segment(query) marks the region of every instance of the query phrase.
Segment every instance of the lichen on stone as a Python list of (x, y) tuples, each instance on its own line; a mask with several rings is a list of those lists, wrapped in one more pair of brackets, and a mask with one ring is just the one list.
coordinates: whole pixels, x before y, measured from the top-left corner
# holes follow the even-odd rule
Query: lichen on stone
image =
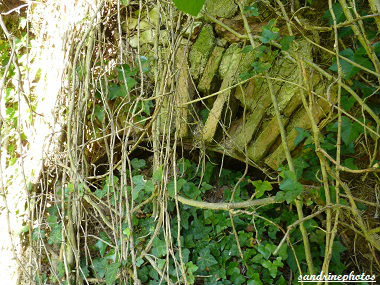
[(193, 79), (197, 80), (201, 76), (209, 58), (212, 51), (215, 45), (215, 38), (212, 26), (210, 25), (205, 25), (202, 29), (196, 41), (192, 47), (189, 56), (190, 66), (190, 71)]
[(234, 1), (235, 0), (207, 0), (205, 6), (205, 13), (206, 15), (210, 15), (216, 17), (230, 18), (231, 17), (236, 13), (238, 7), (237, 6)]

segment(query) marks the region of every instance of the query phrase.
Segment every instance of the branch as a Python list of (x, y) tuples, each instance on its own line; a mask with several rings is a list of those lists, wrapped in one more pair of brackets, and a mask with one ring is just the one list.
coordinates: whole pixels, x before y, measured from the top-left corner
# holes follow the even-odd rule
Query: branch
[(218, 210), (224, 210), (228, 211), (232, 209), (249, 208), (249, 207), (269, 205), (269, 204), (280, 203), (276, 201), (275, 200), (275, 196), (271, 197), (260, 199), (244, 201), (245, 202), (225, 203), (214, 203), (199, 201), (194, 200), (185, 198), (177, 194), (176, 198), (183, 204), (203, 209)]

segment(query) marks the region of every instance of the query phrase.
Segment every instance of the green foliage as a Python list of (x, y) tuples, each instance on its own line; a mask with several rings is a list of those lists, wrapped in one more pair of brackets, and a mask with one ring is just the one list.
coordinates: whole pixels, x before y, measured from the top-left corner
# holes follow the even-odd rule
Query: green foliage
[[(356, 63), (366, 68), (374, 71), (374, 69), (373, 65), (366, 55), (363, 51), (362, 49), (359, 49), (354, 52), (351, 48), (347, 48), (347, 49), (340, 51), (339, 54)], [(340, 59), (340, 64), (342, 69), (343, 77), (343, 78), (347, 80), (352, 78), (353, 77), (359, 72), (362, 70), (359, 67), (355, 66), (347, 61), (342, 59)], [(329, 69), (336, 72), (338, 71), (338, 67), (337, 65), (336, 58), (334, 58), (333, 63), (330, 67)]]
[[(271, 43), (280, 40), (281, 50), (286, 51), (290, 49), (292, 43), (295, 38), (294, 36), (285, 36), (281, 37), (279, 33), (279, 29), (276, 27), (276, 23), (275, 19), (271, 19), (268, 24), (262, 27), (262, 30), (259, 38), (262, 44), (254, 48), (250, 45), (245, 46), (242, 50), (243, 54), (254, 50), (255, 57), (254, 60), (251, 64), (251, 70), (247, 72), (241, 74), (240, 77), (243, 80), (250, 78), (254, 75), (262, 73), (268, 70), (272, 67), (273, 63), (279, 54), (279, 50), (272, 47)], [(252, 13), (257, 14), (258, 10), (256, 6), (248, 6), (245, 8), (248, 13)]]
[(256, 17), (259, 16), (259, 10), (256, 3), (252, 4), (254, 5), (246, 6), (244, 9), (244, 11), (249, 15), (247, 16), (252, 16)]
[(283, 179), (281, 183), (280, 184), (280, 188), (282, 191), (277, 192), (276, 196), (276, 200), (279, 201), (284, 201), (284, 200), (288, 203), (292, 202), (296, 199), (298, 195), (300, 195), (303, 189), (303, 185), (297, 181), (297, 178), (296, 173), (292, 172), (288, 170), (283, 170), (280, 175)]
[(269, 191), (273, 189), (271, 184), (267, 181), (257, 180), (258, 181), (253, 181), (249, 180), (252, 184), (253, 185), (257, 188), (255, 189), (256, 197), (257, 198), (259, 198), (263, 196), (266, 191)]
[(198, 12), (199, 13), (203, 6), (205, 2), (205, 0), (173, 0), (174, 3), (178, 9), (193, 16), (197, 16)]

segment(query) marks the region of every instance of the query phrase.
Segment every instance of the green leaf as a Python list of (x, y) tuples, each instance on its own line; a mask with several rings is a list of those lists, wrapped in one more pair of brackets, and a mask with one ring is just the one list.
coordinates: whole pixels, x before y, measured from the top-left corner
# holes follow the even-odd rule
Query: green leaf
[(88, 268), (88, 264), (87, 266), (86, 260), (85, 258), (81, 258), (80, 265), (81, 270), (80, 270), (82, 278), (84, 279), (88, 277), (89, 277), (90, 273), (89, 269)]
[[(344, 14), (343, 10), (340, 4), (338, 3), (334, 3), (332, 6), (333, 11), (336, 19), (337, 24), (338, 24), (344, 21), (346, 18)], [(323, 16), (324, 19), (328, 20), (329, 25), (333, 25), (334, 23), (332, 16), (329, 9), (326, 9), (326, 11)]]
[[(364, 130), (362, 126), (357, 122), (353, 122), (348, 118), (344, 116), (342, 116), (342, 126), (341, 124), (342, 132), (341, 134), (343, 142), (348, 146), (351, 142), (355, 141)], [(337, 132), (338, 128), (338, 122), (329, 125), (328, 128), (329, 131)]]
[(247, 45), (240, 51), (243, 53), (247, 53), (253, 50), (253, 47), (251, 45)]
[(247, 12), (248, 16), (255, 16), (255, 17), (259, 16), (259, 10), (256, 3), (250, 6), (246, 6), (244, 9), (245, 12)]
[(144, 73), (146, 73), (150, 71), (150, 64), (148, 59), (144, 56), (140, 56), (140, 61), (143, 74)]
[(152, 193), (154, 190), (154, 184), (152, 180), (147, 180), (149, 181), (146, 181), (144, 188), (147, 191), (145, 192)]
[(107, 266), (107, 269), (105, 275), (106, 283), (107, 285), (111, 285), (115, 284), (115, 280), (116, 281), (119, 269), (119, 267), (122, 265), (118, 262), (112, 264)]
[(61, 244), (62, 240), (62, 224), (57, 224), (53, 226), (48, 238), (48, 244), (52, 245), (53, 244)]
[(263, 284), (258, 276), (258, 279), (254, 280), (252, 280), (252, 279), (247, 282), (247, 285), (263, 285)]
[(280, 44), (281, 44), (281, 48), (284, 52), (285, 51), (289, 50), (292, 42), (295, 38), (295, 36), (285, 36), (281, 39)]
[(206, 268), (219, 263), (217, 261), (214, 257), (210, 252), (210, 248), (208, 247), (204, 247), (206, 248), (201, 249), (199, 253), (199, 258), (198, 256), (197, 264), (200, 270), (205, 270)]
[(128, 237), (130, 236), (131, 232), (129, 228), (127, 227), (123, 230), (123, 234)]
[[(168, 187), (167, 185), (169, 195), (170, 197), (174, 197), (175, 195), (175, 186), (174, 181), (170, 181), (172, 182), (169, 182)], [(177, 182), (177, 192), (178, 194), (181, 189), (182, 189), (183, 185), (187, 182), (186, 180), (181, 178)]]
[(251, 64), (252, 68), (253, 66), (253, 71), (255, 74), (259, 74), (267, 70), (271, 67), (271, 64), (267, 62), (264, 62), (266, 63), (256, 61)]
[(267, 29), (263, 29), (260, 40), (261, 42), (267, 44), (265, 43), (270, 43), (270, 41), (275, 40), (279, 38), (279, 34), (271, 31)]
[(166, 254), (166, 242), (161, 240), (158, 238), (156, 238), (153, 242), (152, 254), (159, 258), (165, 256)]
[(104, 118), (104, 106), (96, 105), (94, 110), (94, 114), (99, 121), (102, 122)]
[(103, 278), (106, 272), (106, 269), (108, 265), (108, 262), (106, 258), (97, 258), (99, 259), (94, 259), (92, 262), (92, 266), (95, 271), (96, 274), (98, 278)]
[(137, 257), (136, 260), (136, 266), (139, 267), (144, 263), (144, 261), (141, 257)]
[(205, 0), (173, 0), (174, 3), (178, 9), (193, 16), (197, 16), (200, 11), (202, 8), (205, 2)]
[(157, 181), (161, 181), (162, 179), (163, 172), (162, 167), (161, 165), (158, 169), (156, 169), (152, 176), (153, 180)]
[(262, 180), (250, 181), (249, 179), (249, 183), (250, 182), (256, 187), (255, 191), (256, 195), (256, 198), (261, 198), (259, 197), (263, 196), (266, 191), (269, 191), (273, 189), (271, 184), (267, 181), (265, 181), (263, 182)]
[(146, 164), (145, 160), (136, 158), (135, 158), (131, 160), (131, 166), (134, 167), (132, 168), (136, 170), (143, 169), (146, 165)]
[(358, 170), (359, 169), (357, 165), (355, 163), (355, 159), (353, 158), (348, 158), (344, 160), (343, 165), (348, 168), (355, 170)]
[(110, 242), (110, 240), (108, 236), (105, 232), (100, 232), (99, 234), (100, 240), (97, 241), (95, 245), (96, 248), (98, 249), (101, 256), (102, 257), (103, 257), (106, 249), (108, 245), (103, 241)]
[(135, 200), (138, 196), (139, 192), (143, 189), (144, 189), (146, 181), (144, 179), (142, 175), (137, 175), (132, 177), (132, 181), (134, 185), (132, 196), (132, 199)]
[(260, 252), (265, 259), (267, 259), (271, 256), (272, 252), (276, 249), (276, 246), (272, 244), (268, 243), (264, 244), (260, 244), (257, 248), (258, 252)]
[(185, 268), (186, 266), (187, 277), (188, 278), (186, 278), (189, 284), (194, 284), (195, 280), (194, 273), (198, 268), (198, 266), (194, 265), (192, 261), (191, 261), (187, 263), (186, 262)]
[(284, 199), (289, 203), (290, 203), (296, 199), (299, 194), (301, 194), (301, 193), (303, 189), (303, 185), (297, 181), (296, 173), (289, 171), (286, 170), (281, 173), (281, 176), (284, 178), (280, 185), (280, 190), (284, 190), (285, 194)]
[(282, 274), (278, 280), (277, 279), (276, 285), (287, 285), (288, 284), (284, 277), (283, 276)]
[(277, 254), (279, 255), (279, 256), (282, 260), (286, 260), (288, 257), (288, 246), (285, 242), (280, 248)]
[(108, 98), (109, 100), (113, 100), (119, 97), (125, 97), (127, 93), (127, 91), (125, 87), (124, 86), (120, 86), (114, 83), (110, 83), (109, 85), (108, 92), (109, 90)]
[(34, 229), (33, 228), (33, 232), (32, 236), (33, 240), (43, 239), (45, 236), (45, 231), (43, 230), (39, 227)]
[(307, 130), (302, 128), (297, 127), (295, 128), (297, 132), (297, 136), (294, 142), (294, 146), (298, 146), (304, 139), (311, 136), (311, 135)]
[(94, 195), (101, 199), (107, 195), (108, 191), (107, 189), (97, 189), (94, 193)]
[(241, 273), (240, 274), (240, 270), (238, 270), (239, 272), (237, 273), (232, 274), (230, 278), (234, 285), (239, 285), (243, 284), (246, 280)]
[[(365, 57), (359, 53), (361, 52), (355, 53), (352, 49), (348, 48), (346, 49), (341, 51), (339, 54), (345, 57), (358, 64), (371, 70), (373, 70), (374, 69), (372, 64), (367, 57)], [(343, 78), (347, 80), (350, 79), (358, 73), (361, 69), (342, 59), (340, 61), (341, 69), (342, 67)], [(329, 69), (333, 71), (337, 72), (338, 70), (336, 59), (335, 57), (332, 65), (331, 65)]]
[(348, 112), (349, 111), (351, 110), (354, 105), (356, 101), (356, 100), (353, 96), (343, 95), (341, 98), (341, 103), (344, 110)]

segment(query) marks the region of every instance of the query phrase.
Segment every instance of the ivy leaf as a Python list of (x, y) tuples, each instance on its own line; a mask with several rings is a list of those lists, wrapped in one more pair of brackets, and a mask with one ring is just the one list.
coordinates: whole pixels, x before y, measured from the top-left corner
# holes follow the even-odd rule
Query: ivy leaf
[(294, 142), (294, 146), (298, 146), (304, 139), (311, 136), (311, 135), (307, 130), (302, 128), (297, 127), (295, 128), (297, 132), (297, 136)]
[(131, 166), (134, 167), (132, 168), (136, 170), (143, 169), (146, 165), (146, 164), (145, 160), (136, 158), (135, 158), (131, 160)]
[(139, 192), (143, 189), (144, 189), (146, 181), (144, 179), (142, 175), (137, 175), (132, 177), (132, 181), (134, 185), (132, 196), (132, 199), (135, 200), (138, 196)]
[(360, 124), (356, 122), (352, 123), (352, 121), (346, 117), (342, 117), (342, 139), (346, 145), (350, 145), (349, 144), (357, 139), (362, 132), (363, 134), (363, 128)]
[(203, 6), (205, 2), (205, 0), (173, 0), (174, 3), (177, 8), (182, 11), (193, 16), (197, 16), (198, 12), (199, 13)]
[[(334, 3), (332, 6), (333, 11), (336, 19), (337, 24), (338, 24), (344, 21), (346, 18), (341, 5), (338, 3)], [(333, 25), (334, 23), (332, 16), (329, 9), (327, 9), (323, 16), (324, 19), (328, 20), (329, 25)]]
[[(168, 192), (170, 197), (174, 197), (175, 195), (175, 186), (174, 181), (170, 181), (168, 185)], [(181, 178), (177, 182), (177, 193), (179, 193), (179, 192), (187, 181), (186, 180)]]
[(131, 232), (129, 228), (127, 227), (123, 230), (123, 234), (128, 237), (130, 237)]
[(94, 193), (94, 195), (98, 197), (100, 199), (101, 199), (106, 196), (108, 191), (106, 190), (108, 189), (97, 189)]
[(113, 100), (119, 97), (125, 97), (127, 93), (127, 92), (126, 88), (122, 85), (123, 86), (120, 86), (114, 83), (110, 83), (109, 85), (108, 92), (109, 92), (108, 97), (109, 100)]
[(146, 192), (151, 193), (154, 191), (154, 184), (152, 180), (148, 180), (148, 182), (147, 180), (144, 186), (145, 191), (146, 189)]
[[(360, 53), (360, 49), (356, 54), (352, 49), (348, 48), (346, 49), (341, 51), (339, 54), (345, 57), (358, 64), (371, 70), (373, 70), (374, 69), (372, 64), (367, 57), (365, 57)], [(342, 59), (340, 59), (341, 69), (342, 67), (343, 78), (347, 80), (350, 79), (358, 73), (361, 69)], [(332, 65), (331, 65), (329, 69), (336, 72), (338, 71), (337, 63), (335, 57)]]
[(284, 52), (285, 51), (289, 50), (292, 42), (295, 38), (295, 36), (285, 36), (281, 39), (280, 44), (281, 44), (281, 48)]
[(48, 244), (52, 245), (53, 244), (61, 244), (62, 240), (62, 224), (57, 224), (53, 226), (48, 238)]
[(144, 261), (141, 257), (137, 257), (136, 260), (136, 266), (139, 267), (144, 263)]
[(116, 278), (117, 280), (118, 270), (121, 265), (119, 262), (117, 262), (107, 266), (107, 269), (105, 275), (106, 283), (107, 285), (111, 285), (115, 284)]
[[(342, 116), (342, 126), (341, 124), (342, 132), (341, 134), (343, 142), (348, 146), (351, 142), (355, 141), (364, 130), (362, 126), (357, 122), (353, 122), (348, 118), (344, 116)], [(329, 131), (337, 132), (338, 128), (338, 122), (329, 125), (328, 128)]]
[(96, 105), (94, 110), (94, 114), (99, 121), (102, 122), (104, 118), (104, 106), (102, 106)]
[(234, 285), (239, 285), (243, 284), (246, 280), (240, 272), (240, 269), (239, 271), (238, 269), (239, 272), (237, 272), (233, 274), (232, 274), (230, 278)]
[(45, 236), (45, 231), (43, 230), (39, 227), (34, 229), (33, 228), (33, 232), (32, 236), (33, 240), (43, 239)]
[(150, 64), (148, 59), (144, 56), (140, 56), (140, 61), (143, 74), (144, 73), (146, 73), (150, 71)]
[(253, 50), (253, 49), (252, 45), (247, 45), (240, 51), (243, 53), (247, 53)]
[[(247, 285), (263, 285), (263, 283), (261, 281), (259, 276), (256, 278), (258, 279), (252, 279), (247, 282)], [(258, 275), (258, 273), (256, 274)]]
[(152, 254), (159, 258), (165, 256), (166, 254), (166, 242), (161, 240), (158, 238), (157, 238), (153, 241), (153, 245)]
[(284, 178), (280, 185), (280, 189), (285, 191), (285, 195), (283, 198), (289, 203), (295, 200), (297, 196), (301, 193), (303, 189), (303, 185), (297, 181), (296, 173), (286, 170), (281, 173), (281, 176)]
[(163, 173), (162, 166), (161, 166), (157, 169), (156, 169), (152, 176), (153, 180), (157, 181), (161, 181), (162, 179)]
[(355, 161), (354, 158), (348, 158), (344, 160), (343, 165), (348, 168), (355, 170), (358, 170), (358, 168), (356, 164), (355, 165)]
[(273, 32), (273, 31), (266, 27), (264, 27), (261, 34), (260, 41), (265, 44), (270, 43), (273, 39), (273, 41), (278, 39), (280, 36), (277, 32)]
[(356, 101), (356, 100), (353, 96), (349, 96), (345, 95), (341, 97), (341, 103), (344, 110), (348, 112), (349, 111), (351, 110), (354, 105)]
[(267, 70), (271, 67), (271, 64), (267, 62), (265, 63), (256, 61), (251, 64), (251, 65), (253, 68), (253, 70), (255, 74), (259, 74)]
[(108, 236), (105, 232), (101, 232), (99, 233), (100, 239), (96, 242), (95, 247), (98, 249), (101, 256), (102, 257), (103, 257), (106, 249), (108, 245), (103, 241), (109, 242), (110, 240)]
[(92, 266), (98, 278), (102, 278), (105, 276), (107, 265), (108, 267), (108, 263), (106, 258), (97, 258), (99, 259), (94, 259), (92, 262)]
[(195, 280), (194, 273), (198, 268), (198, 266), (194, 265), (192, 261), (191, 261), (187, 263), (186, 263), (185, 267), (186, 267), (187, 276), (187, 280), (189, 283), (190, 284), (194, 284)]
[(200, 250), (198, 259), (197, 264), (200, 270), (205, 270), (206, 268), (219, 263), (217, 261), (214, 257), (210, 252), (210, 248), (208, 247), (206, 247)]
[(264, 244), (260, 244), (257, 248), (258, 252), (260, 252), (265, 259), (267, 259), (271, 256), (272, 252), (276, 249), (276, 246), (272, 244), (268, 243)]
[(256, 3), (250, 6), (246, 6), (244, 9), (245, 12), (247, 12), (248, 16), (255, 16), (255, 17), (259, 16), (259, 11)]
[(273, 189), (271, 184), (267, 181), (257, 180), (255, 181), (248, 181), (250, 182), (256, 187), (255, 191), (256, 195), (256, 198), (261, 198), (259, 197), (263, 196), (266, 191), (269, 191)]

